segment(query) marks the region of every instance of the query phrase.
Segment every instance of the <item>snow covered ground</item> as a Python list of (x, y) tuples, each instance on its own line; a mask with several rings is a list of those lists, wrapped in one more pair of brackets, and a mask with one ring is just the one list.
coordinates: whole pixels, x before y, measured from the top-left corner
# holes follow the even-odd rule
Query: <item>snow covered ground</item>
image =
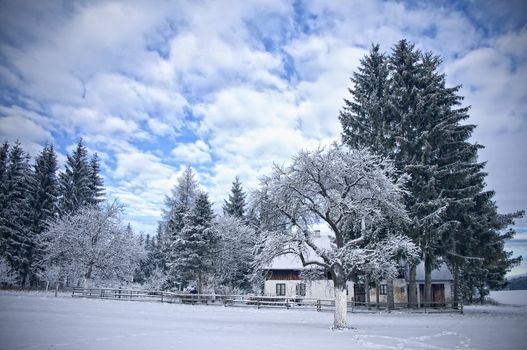
[(504, 290), (502, 291), (491, 291), (489, 297), (493, 300), (501, 304), (508, 305), (520, 305), (527, 306), (527, 290)]
[(333, 332), (330, 328), (333, 313), (308, 310), (260, 309), (235, 307), (185, 305), (87, 299), (76, 299), (63, 295), (56, 298), (51, 294), (33, 294), (0, 292), (0, 349), (124, 349), (129, 350), (196, 349), (303, 349), (488, 349), (525, 349), (527, 342), (527, 306), (495, 306), (467, 307), (465, 314), (419, 314), (395, 313), (349, 314), (349, 323), (354, 329)]

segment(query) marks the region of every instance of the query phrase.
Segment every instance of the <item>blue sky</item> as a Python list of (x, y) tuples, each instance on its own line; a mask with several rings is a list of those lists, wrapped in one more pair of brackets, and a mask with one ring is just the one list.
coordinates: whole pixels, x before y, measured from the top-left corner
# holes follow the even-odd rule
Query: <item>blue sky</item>
[[(0, 5), (0, 138), (12, 141), (19, 139), (31, 154), (35, 155), (46, 141), (58, 145), (61, 162), (80, 136), (84, 138), (90, 150), (100, 155), (108, 194), (127, 205), (127, 217), (138, 231), (152, 232), (159, 217), (164, 198), (175, 183), (184, 166), (189, 164), (196, 169), (201, 183), (219, 208), (235, 176), (239, 175), (247, 191), (255, 187), (260, 176), (268, 172), (273, 162), (283, 162), (300, 149), (323, 145), (339, 138), (340, 127), (337, 116), (349, 88), (349, 77), (374, 41), (387, 51), (398, 39), (407, 38), (424, 50), (431, 50), (445, 59), (442, 68), (450, 85), (462, 84), (466, 104), (472, 106), (470, 123), (479, 124), (473, 139), (487, 147), (480, 152), (481, 159), (488, 161), (488, 186), (497, 191), (496, 200), (502, 212), (527, 208), (527, 87), (527, 9), (524, 1), (406, 2), (365, 1), (146, 1), (4, 1)], [(521, 231), (518, 241), (527, 239), (527, 221), (523, 219), (516, 224)]]

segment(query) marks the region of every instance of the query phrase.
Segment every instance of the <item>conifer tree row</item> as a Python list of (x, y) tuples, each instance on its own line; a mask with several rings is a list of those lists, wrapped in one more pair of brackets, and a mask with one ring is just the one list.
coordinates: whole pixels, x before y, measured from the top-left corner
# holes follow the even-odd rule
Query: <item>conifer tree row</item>
[(17, 277), (17, 283), (21, 286), (34, 285), (39, 282), (43, 267), (39, 264), (44, 253), (43, 248), (38, 242), (40, 236), (59, 215), (73, 214), (83, 206), (96, 205), (103, 200), (104, 186), (100, 171), (100, 165), (96, 153), (88, 162), (88, 152), (81, 139), (67, 161), (64, 172), (58, 174), (57, 156), (53, 145), (47, 143), (36, 157), (33, 165), (30, 164), (30, 158), (18, 141), (11, 145), (5, 141), (0, 148), (0, 176), (1, 180), (0, 193), (0, 255)]
[[(351, 78), (353, 86), (349, 91), (352, 98), (346, 100), (340, 115), (343, 142), (355, 148), (366, 147), (383, 156), (392, 159), (400, 172), (409, 174), (407, 186), (409, 194), (404, 200), (412, 221), (403, 229), (420, 247), (425, 265), (425, 302), (431, 302), (431, 272), (441, 259), (449, 263), (453, 270), (455, 279), (455, 293), (461, 276), (472, 276), (472, 284), (480, 286), (481, 291), (500, 280), (516, 261), (510, 259), (510, 254), (503, 251), (503, 241), (514, 234), (500, 235), (499, 231), (512, 223), (522, 212), (499, 216), (492, 200), (493, 193), (485, 190), (483, 164), (477, 161), (477, 151), (482, 147), (468, 141), (476, 125), (461, 124), (468, 118), (468, 107), (461, 107), (463, 98), (459, 94), (460, 86), (446, 87), (445, 76), (437, 71), (442, 59), (430, 53), (423, 53), (405, 40), (401, 40), (394, 47), (390, 55), (382, 54), (378, 45), (374, 45), (368, 55), (361, 60), (361, 65)], [(415, 266), (410, 267), (409, 301), (412, 305), (416, 302)], [(479, 266), (481, 273), (475, 273), (474, 266)], [(487, 249), (489, 241), (494, 249)]]

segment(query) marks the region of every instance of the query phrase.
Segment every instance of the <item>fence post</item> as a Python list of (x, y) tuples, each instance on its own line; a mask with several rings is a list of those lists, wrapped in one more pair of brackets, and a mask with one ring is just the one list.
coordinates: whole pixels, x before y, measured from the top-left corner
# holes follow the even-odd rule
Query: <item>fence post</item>
[(317, 299), (317, 312), (320, 312), (321, 310), (321, 303), (320, 299)]
[(160, 294), (161, 292), (161, 303), (163, 303), (164, 299), (164, 292), (161, 291)]
[(59, 285), (57, 281), (55, 289), (55, 292), (54, 296), (57, 297), (58, 295), (58, 285)]
[(257, 299), (257, 309), (260, 309), (260, 299)]

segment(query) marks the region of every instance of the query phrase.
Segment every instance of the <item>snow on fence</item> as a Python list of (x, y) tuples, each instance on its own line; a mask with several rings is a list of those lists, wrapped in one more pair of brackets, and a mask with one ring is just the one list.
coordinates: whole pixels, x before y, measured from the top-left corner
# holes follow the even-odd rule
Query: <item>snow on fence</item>
[[(280, 308), (294, 308), (315, 309), (318, 311), (333, 311), (335, 306), (334, 300), (328, 299), (318, 299), (295, 297), (287, 297), (240, 295), (196, 294), (161, 291), (141, 290), (114, 288), (80, 288), (76, 287), (72, 289), (72, 297), (136, 301), (153, 301), (170, 303), (193, 304), (215, 305), (222, 306), (233, 306), (265, 308), (279, 307)], [(458, 312), (463, 313), (463, 304), (460, 302), (443, 302), (441, 303), (431, 303), (418, 305), (414, 308), (409, 308), (408, 303), (395, 303), (393, 310), (407, 310), (413, 312), (423, 312), (427, 313), (440, 312)], [(387, 310), (387, 303), (348, 302), (348, 312), (374, 312), (380, 310)]]

